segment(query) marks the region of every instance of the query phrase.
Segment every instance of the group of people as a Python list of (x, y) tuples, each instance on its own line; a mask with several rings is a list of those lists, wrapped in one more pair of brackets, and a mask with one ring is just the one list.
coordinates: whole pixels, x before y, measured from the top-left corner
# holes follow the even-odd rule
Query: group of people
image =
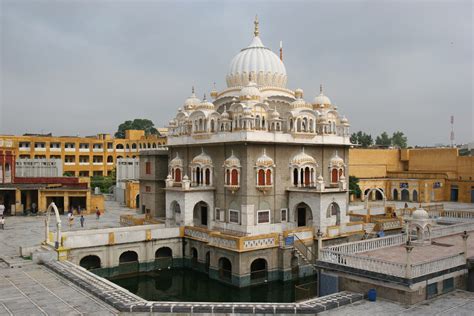
[[(72, 227), (74, 223), (74, 219), (73, 210), (70, 210), (68, 213), (68, 223), (70, 228)], [(85, 218), (80, 209), (80, 206), (78, 209), (78, 214), (80, 214), (80, 218), (79, 219), (81, 227), (82, 229), (84, 226), (85, 222)], [(101, 214), (101, 213), (97, 206), (95, 212), (97, 221), (98, 219), (99, 221)]]

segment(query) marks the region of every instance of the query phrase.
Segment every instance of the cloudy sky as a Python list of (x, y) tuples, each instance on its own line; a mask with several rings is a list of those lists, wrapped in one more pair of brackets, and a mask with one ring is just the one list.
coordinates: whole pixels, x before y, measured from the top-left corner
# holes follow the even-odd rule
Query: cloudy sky
[(284, 44), (284, 61), (289, 78), (288, 88), (304, 88), (306, 100), (310, 101), (319, 92), (319, 84), (323, 83), (326, 94), (350, 120), (352, 131), (362, 130), (374, 135), (401, 130), (408, 136), (410, 145), (429, 145), (449, 142), (449, 116), (455, 115), (456, 142), (461, 143), (473, 141), (473, 22), (471, 1), (238, 1), (91, 1), (14, 1), (0, 0), (1, 50), (0, 133), (9, 134), (52, 132), (57, 135), (88, 135), (104, 132), (113, 133), (122, 121), (135, 118), (149, 118), (162, 127), (173, 117), (194, 85), (200, 97), (210, 91), (215, 81), (218, 89), (225, 89), (225, 76), (232, 57), (249, 44), (253, 35), (253, 21), (255, 14), (259, 14), (261, 37), (264, 44), (277, 52), (280, 39)]

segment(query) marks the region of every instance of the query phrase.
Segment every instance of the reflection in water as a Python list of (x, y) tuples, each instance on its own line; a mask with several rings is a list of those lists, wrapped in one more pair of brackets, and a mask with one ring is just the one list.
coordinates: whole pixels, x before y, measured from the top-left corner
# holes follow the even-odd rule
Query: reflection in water
[(296, 283), (291, 281), (283, 283), (278, 281), (265, 284), (248, 287), (240, 289), (208, 278), (207, 274), (187, 269), (173, 269), (169, 270), (156, 271), (144, 273), (132, 274), (110, 278), (110, 280), (116, 284), (145, 299), (153, 301), (197, 301), (220, 302), (293, 302), (295, 299), (295, 284), (301, 284), (307, 282), (314, 281), (314, 278), (299, 279)]

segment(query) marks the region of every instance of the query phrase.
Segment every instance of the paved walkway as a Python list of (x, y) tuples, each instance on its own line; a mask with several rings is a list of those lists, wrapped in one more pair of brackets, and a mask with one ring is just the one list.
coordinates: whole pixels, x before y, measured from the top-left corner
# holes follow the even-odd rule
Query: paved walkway
[[(0, 230), (0, 259), (4, 256), (19, 256), (19, 246), (25, 246), (23, 247), (38, 245), (45, 239), (44, 232), (44, 226), (45, 216), (12, 216), (6, 218), (5, 230)], [(97, 221), (95, 215), (85, 215), (85, 228), (80, 227), (79, 217), (75, 216), (73, 227), (69, 227), (66, 214), (61, 216), (62, 231), (92, 229), (103, 228), (120, 227), (120, 215), (127, 214), (135, 214), (135, 210), (123, 207), (114, 201), (106, 201), (106, 211)], [(51, 224), (51, 229), (55, 231), (55, 223), (53, 219)]]
[(0, 315), (114, 315), (119, 314), (117, 310), (88, 293), (44, 267), (31, 263), (21, 268), (16, 268), (12, 269), (0, 263)]
[[(44, 239), (44, 224), (45, 216), (14, 216), (6, 218), (6, 230), (0, 230), (0, 315), (111, 315), (118, 314), (118, 311), (43, 266), (34, 264), (29, 260), (25, 260), (19, 257), (19, 246), (38, 246)], [(111, 201), (106, 201), (106, 213), (101, 216), (100, 220), (96, 220), (94, 215), (86, 215), (85, 227), (81, 228), (78, 219), (70, 229), (67, 224), (67, 216), (61, 216), (63, 231), (74, 230), (120, 227), (119, 217), (123, 214), (134, 214), (134, 210), (122, 207), (118, 203)], [(17, 268), (10, 268), (2, 259), (6, 261), (14, 261)]]
[(457, 290), (455, 291), (412, 306), (406, 306), (393, 302), (385, 300), (378, 300), (375, 302), (371, 302), (364, 300), (336, 309), (318, 314), (328, 316), (349, 316), (382, 315), (404, 315), (423, 316), (442, 315), (471, 316), (474, 312), (474, 293)]

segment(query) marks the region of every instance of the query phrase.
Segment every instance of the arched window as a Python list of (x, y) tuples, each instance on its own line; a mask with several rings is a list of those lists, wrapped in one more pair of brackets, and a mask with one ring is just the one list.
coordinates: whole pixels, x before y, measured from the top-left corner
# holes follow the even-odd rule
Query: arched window
[(181, 182), (181, 170), (180, 168), (176, 168), (175, 172), (174, 173), (174, 180), (177, 182)]
[(266, 174), (266, 178), (265, 185), (272, 185), (272, 176), (271, 172), (273, 172), (269, 169), (267, 169)]
[(296, 168), (294, 168), (293, 173), (293, 183), (296, 187), (298, 184), (298, 169)]
[(309, 186), (310, 184), (310, 171), (309, 167), (306, 167), (304, 171), (304, 182), (305, 186)]
[(238, 180), (238, 171), (237, 169), (233, 169), (231, 173), (232, 178), (231, 179), (231, 184), (234, 185), (239, 185)]
[(338, 180), (338, 170), (336, 169), (332, 169), (331, 176), (331, 181), (332, 183), (336, 183)]
[(135, 143), (133, 143), (131, 148), (134, 149), (136, 149), (137, 148), (137, 144)]
[(107, 158), (107, 163), (113, 163), (113, 156), (109, 155)]
[(197, 184), (201, 184), (202, 183), (201, 178), (201, 170), (198, 166), (196, 169), (196, 182)]
[(129, 144), (126, 144), (126, 148), (127, 150), (131, 148), (130, 147)]
[(230, 170), (228, 168), (226, 171), (226, 184), (229, 184), (227, 185), (231, 184)]
[(213, 120), (212, 119), (210, 123), (211, 127), (211, 132), (215, 132), (215, 121)]
[(258, 172), (258, 185), (262, 185), (261, 186), (265, 185), (265, 171), (262, 169), (261, 168)]
[(210, 185), (210, 169), (207, 168), (205, 171), (205, 183), (206, 185)]

